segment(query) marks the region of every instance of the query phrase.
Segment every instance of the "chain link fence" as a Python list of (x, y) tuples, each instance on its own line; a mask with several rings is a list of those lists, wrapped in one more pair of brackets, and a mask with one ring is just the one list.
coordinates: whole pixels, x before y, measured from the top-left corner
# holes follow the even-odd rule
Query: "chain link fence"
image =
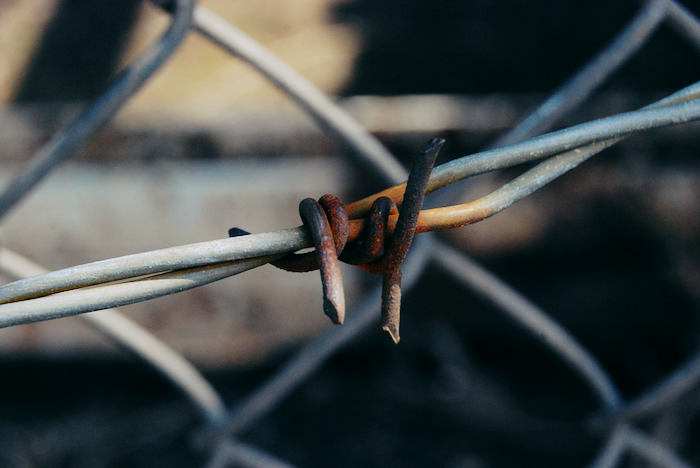
[[(307, 345), (264, 382), (229, 407), (213, 385), (196, 368), (152, 334), (117, 311), (117, 307), (175, 293), (233, 276), (313, 245), (305, 227), (174, 247), (49, 272), (5, 247), (0, 250), (0, 269), (19, 280), (0, 287), (0, 326), (8, 327), (75, 315), (128, 348), (157, 369), (188, 398), (201, 415), (203, 427), (192, 436), (207, 456), (206, 466), (286, 467), (291, 465), (262, 449), (243, 442), (240, 436), (272, 412), (341, 349), (378, 321), (381, 291), (375, 288), (348, 313), (348, 320)], [(617, 37), (519, 124), (486, 150), (434, 168), (429, 183), (431, 209), (421, 211), (418, 232), (447, 229), (474, 223), (497, 214), (602, 151), (631, 136), (657, 128), (678, 125), (700, 120), (700, 82), (640, 109), (544, 134), (582, 103), (642, 47), (664, 22), (700, 51), (700, 21), (675, 0), (652, 0), (645, 2)], [(550, 315), (457, 248), (432, 233), (418, 235), (403, 266), (404, 295), (419, 283), (430, 265), (439, 268), (504, 314), (565, 363), (599, 402), (599, 409), (581, 422), (601, 440), (599, 452), (587, 465), (596, 468), (622, 466), (628, 456), (633, 462), (670, 467), (691, 467), (676, 448), (669, 447), (648, 433), (643, 421), (696, 391), (700, 375), (700, 351), (645, 393), (625, 396), (598, 358)], [(69, 127), (44, 145), (0, 195), (0, 216), (9, 212), (31, 189), (89, 140), (169, 57), (186, 36), (193, 30), (258, 70), (305, 110), (318, 124), (349, 147), (355, 160), (392, 185), (406, 181), (407, 172), (378, 140), (313, 85), (246, 34), (191, 0), (177, 0), (171, 9), (173, 23), (163, 37), (115, 80), (113, 86)], [(468, 178), (530, 162), (530, 168), (495, 191), (473, 202), (452, 206)], [(349, 211), (362, 218), (374, 196), (348, 206)], [(401, 186), (380, 192), (401, 201)]]

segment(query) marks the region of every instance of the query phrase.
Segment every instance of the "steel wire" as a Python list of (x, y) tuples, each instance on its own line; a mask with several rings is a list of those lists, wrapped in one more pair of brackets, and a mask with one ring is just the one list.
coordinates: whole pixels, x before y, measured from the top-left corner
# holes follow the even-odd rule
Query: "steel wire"
[[(203, 261), (196, 259), (192, 255), (196, 249), (194, 249), (180, 256), (178, 260), (172, 263), (172, 265), (178, 265), (167, 268), (168, 262), (164, 262), (153, 269), (149, 269), (146, 264), (139, 264), (138, 262), (148, 257), (151, 253), (139, 254), (141, 257), (127, 266), (119, 265), (120, 261), (124, 264), (124, 258), (120, 259), (113, 259), (104, 262), (112, 262), (113, 269), (111, 279), (106, 279), (106, 277), (100, 277), (91, 284), (98, 284), (102, 282), (146, 274), (150, 274), (161, 271), (157, 268), (163, 268), (168, 269), (189, 267), (189, 270), (174, 272), (159, 276), (143, 281), (136, 281), (129, 283), (125, 283), (126, 287), (125, 293), (130, 293), (129, 288), (137, 287), (142, 289), (144, 283), (151, 281), (161, 281), (170, 282), (168, 287), (162, 288), (162, 290), (167, 290), (173, 292), (183, 285), (177, 281), (181, 280), (191, 282), (186, 284), (193, 284), (191, 281), (197, 282), (200, 278), (195, 278), (187, 275), (197, 275), (195, 270), (203, 268), (211, 274), (209, 276), (203, 275), (208, 278), (219, 277), (225, 269), (233, 266), (237, 266), (248, 265), (247, 261), (242, 261), (231, 264), (221, 265), (215, 265), (208, 267), (212, 261), (217, 261), (211, 259), (218, 259), (218, 262), (235, 258), (248, 258), (245, 256), (257, 256), (251, 254), (251, 250), (246, 251), (242, 244), (240, 245), (235, 243), (229, 244), (223, 241), (214, 241), (222, 243), (216, 247), (212, 244), (208, 243), (195, 244), (206, 249), (211, 247), (212, 257)], [(498, 207), (513, 203), (515, 199), (506, 195), (509, 190), (513, 189), (513, 193), (517, 192), (522, 193), (529, 193), (527, 187), (538, 187), (543, 185), (538, 177), (547, 177), (551, 180), (554, 174), (560, 174), (573, 167), (584, 159), (599, 151), (592, 152), (595, 150), (602, 149), (607, 145), (616, 143), (616, 141), (601, 142), (597, 141), (601, 138), (610, 138), (611, 136), (617, 139), (614, 128), (612, 133), (605, 134), (600, 128), (601, 134), (592, 140), (592, 145), (586, 148), (580, 147), (586, 143), (580, 143), (581, 136), (576, 137), (573, 133), (566, 135), (570, 139), (569, 144), (573, 144), (576, 146), (571, 146), (567, 148), (560, 148), (549, 153), (545, 152), (538, 155), (533, 155), (532, 151), (528, 154), (517, 154), (518, 151), (528, 152), (521, 147), (514, 150), (511, 146), (510, 152), (502, 153), (496, 157), (496, 163), (505, 165), (500, 167), (488, 168), (492, 166), (484, 165), (488, 171), (503, 167), (508, 167), (519, 163), (557, 154), (568, 149), (576, 148), (577, 149), (560, 154), (549, 160), (532, 170), (527, 172), (522, 176), (511, 183), (508, 189), (505, 188), (508, 184), (490, 195), (491, 199), (486, 199), (485, 203), (492, 207)], [(531, 314), (528, 316), (527, 312), (523, 315), (522, 309), (518, 320), (535, 333), (542, 330), (550, 330), (545, 333), (546, 342), (555, 349), (555, 354), (562, 356), (568, 362), (584, 377), (584, 379), (597, 393), (606, 406), (610, 408), (619, 408), (619, 395), (615, 395), (616, 390), (611, 381), (605, 382), (607, 376), (602, 368), (595, 369), (597, 364), (592, 356), (587, 356), (593, 359), (593, 365), (584, 355), (583, 359), (578, 353), (582, 350), (586, 354), (588, 352), (574, 341), (572, 337), (568, 335), (566, 331), (562, 329), (545, 314)], [(688, 466), (685, 462), (681, 460), (671, 452), (654, 442), (648, 439), (647, 437), (635, 430), (631, 430), (628, 426), (620, 425), (610, 440), (606, 449), (601, 454), (602, 458), (598, 458), (598, 461), (603, 461), (610, 464), (601, 465), (596, 462), (593, 466), (599, 468), (603, 466), (614, 466), (619, 462), (623, 452), (627, 449), (643, 455), (647, 458), (658, 463), (664, 464), (665, 466), (682, 467)], [(256, 406), (257, 409), (252, 413), (254, 417), (248, 416), (246, 424), (241, 424), (240, 427), (245, 427), (252, 422), (256, 420), (268, 411), (293, 388), (298, 385), (332, 353), (338, 347), (343, 344), (348, 340), (352, 339), (353, 335), (346, 338), (339, 339), (336, 332), (334, 337), (329, 339), (324, 348), (322, 347), (315, 349), (307, 348), (308, 352), (305, 354), (306, 350), (302, 351), (299, 358), (295, 362), (300, 363), (298, 369), (302, 369), (302, 376), (298, 377), (291, 373), (287, 372), (286, 378), (283, 374), (278, 374), (279, 382), (285, 383), (280, 386), (281, 390), (271, 391), (270, 396), (265, 404)], [(282, 240), (277, 240), (269, 243), (269, 239), (263, 240), (264, 235), (251, 242), (253, 245), (252, 249), (258, 249), (260, 252), (265, 251), (256, 255), (261, 255), (273, 253), (279, 253), (283, 251), (291, 251), (308, 245), (308, 241), (304, 239), (305, 233), (298, 230), (295, 234), (290, 234), (296, 230), (286, 230), (287, 234), (281, 234)], [(651, 33), (658, 23), (658, 16), (654, 15), (659, 15), (661, 6), (665, 2), (649, 2), (632, 22), (626, 31), (629, 32), (636, 23), (639, 28), (641, 41)], [(75, 267), (77, 270), (66, 269), (54, 277), (55, 282), (53, 287), (58, 284), (58, 289), (48, 289), (43, 292), (51, 292), (62, 289), (66, 284), (70, 284), (70, 287), (78, 287), (86, 285), (85, 278), (91, 273), (86, 273), (92, 268), (92, 273), (100, 273), (102, 268), (106, 266), (105, 264), (95, 267), (93, 263), (92, 267), (80, 269), (80, 267)], [(668, 20), (684, 31), (685, 35), (692, 38), (694, 33), (700, 32), (700, 25), (691, 16), (689, 21), (688, 12), (675, 2), (671, 2), (668, 11)], [(668, 114), (650, 112), (646, 114), (647, 120), (647, 125), (641, 123), (640, 115), (645, 111), (637, 111), (637, 113), (630, 113), (626, 115), (640, 119), (637, 123), (627, 121), (626, 123), (632, 126), (626, 127), (630, 131), (624, 130), (620, 130), (619, 126), (617, 130), (620, 135), (642, 131), (655, 127), (658, 122), (653, 120), (661, 115), (664, 118), (668, 119), (666, 125), (670, 125), (681, 122), (673, 119), (679, 117)], [(475, 276), (462, 281), (474, 287), (482, 287), (489, 300), (499, 303), (508, 300), (506, 295), (506, 299), (504, 299), (503, 292), (493, 288), (493, 284), (489, 285), (483, 281), (490, 279), (490, 274), (484, 270), (478, 270), (482, 267), (478, 267), (475, 271)], [(690, 372), (694, 369), (692, 360), (687, 366), (685, 366), (664, 381), (656, 390), (658, 394), (666, 395), (669, 391), (675, 395), (676, 394), (679, 383), (683, 383), (682, 371), (685, 369)], [(315, 111), (306, 101), (311, 100), (302, 93), (298, 93), (295, 99), (313, 115)], [(688, 112), (688, 105), (676, 105), (679, 110), (687, 111), (684, 118), (688, 121), (692, 119), (697, 119), (697, 116), (692, 117), (698, 110), (694, 107)], [(431, 250), (441, 263), (449, 263), (448, 259), (444, 258), (445, 254), (445, 248)], [(23, 283), (25, 288), (25, 294), (29, 291), (36, 294), (38, 290), (36, 287), (40, 282), (36, 281), (35, 282)], [(534, 147), (540, 145), (550, 151), (550, 145), (556, 146), (558, 140), (554, 139), (548, 140), (544, 139), (544, 143), (540, 140)], [(199, 15), (199, 7), (195, 16), (195, 21), (197, 21), (197, 16), (203, 16), (206, 21), (199, 21), (197, 27), (202, 30), (201, 23), (206, 24), (208, 20), (210, 23), (211, 17), (207, 17), (208, 12)], [(84, 291), (75, 291), (56, 295), (51, 297), (56, 298), (60, 296), (64, 297), (71, 294), (85, 294), (89, 290)], [(347, 143), (347, 136), (342, 136), (348, 132), (349, 127), (341, 130), (334, 129), (336, 134), (343, 137)], [(158, 252), (163, 252), (167, 250), (173, 253), (182, 254), (181, 247), (176, 247), (172, 249), (166, 249)], [(103, 293), (106, 288), (114, 288), (122, 285), (110, 285), (92, 289), (94, 290), (102, 290)], [(326, 352), (323, 359), (317, 359), (313, 353)], [(14, 298), (18, 298), (7, 291), (0, 290), (0, 294), (7, 293), (5, 297)], [(265, 390), (262, 388), (252, 395), (251, 399), (255, 399), (258, 394), (263, 394)], [(423, 272), (423, 268), (421, 265), (414, 273), (416, 278)], [(13, 306), (17, 306), (22, 303), (10, 304), (0, 307), (0, 311), (7, 310), (6, 307)], [(609, 124), (618, 125), (622, 125), (622, 121), (607, 121), (604, 125)], [(234, 425), (228, 426), (227, 432), (236, 432), (242, 429), (235, 429)], [(148, 288), (139, 292), (146, 297), (154, 291), (146, 291)], [(469, 170), (464, 171), (464, 166), (458, 170), (463, 171), (464, 177), (469, 177)], [(388, 176), (395, 182), (406, 177), (399, 177), (393, 176)], [(642, 22), (648, 29), (646, 35), (642, 34)], [(665, 399), (657, 396), (650, 399), (656, 402), (661, 401)], [(425, 248), (424, 251), (426, 260), (431, 249)], [(360, 317), (364, 317), (366, 312), (371, 320), (372, 316), (367, 312), (363, 311), (363, 314), (358, 316), (358, 322)], [(290, 241), (282, 247), (274, 242), (286, 242)], [(283, 85), (278, 84), (281, 88), (291, 94), (295, 91), (287, 91)], [(293, 369), (293, 362), (284, 368), (287, 369)], [(474, 155), (481, 157), (490, 152), (485, 152)], [(216, 249), (221, 246), (224, 250), (229, 249), (224, 253)], [(501, 308), (514, 307), (511, 305), (506, 305), (500, 304)], [(367, 156), (363, 150), (358, 151), (363, 157)], [(584, 132), (593, 130), (593, 127), (587, 127)], [(51, 298), (34, 299), (34, 301), (46, 300)], [(327, 100), (331, 107), (335, 106), (331, 101)], [(378, 169), (378, 171), (386, 173), (386, 169)], [(375, 167), (381, 167), (382, 164), (375, 163)], [(700, 43), (700, 37), (696, 33), (698, 43)], [(525, 175), (529, 175), (529, 179), (522, 179)], [(242, 404), (238, 409), (245, 408), (245, 404)], [(567, 130), (577, 129), (582, 126), (578, 126)], [(421, 236), (416, 239), (417, 243), (421, 238), (426, 236)], [(253, 57), (257, 53), (251, 49)], [(628, 408), (635, 406), (633, 401)], [(329, 124), (321, 122), (327, 128)], [(287, 72), (281, 71), (282, 77)], [(464, 162), (462, 163), (465, 167), (469, 165)], [(599, 60), (604, 54), (604, 53), (598, 56)], [(327, 348), (331, 351), (321, 351)], [(644, 396), (639, 401), (644, 402)], [(236, 413), (234, 413), (233, 422), (236, 417)], [(480, 163), (477, 159), (475, 166)], [(515, 308), (522, 307), (521, 303)], [(295, 236), (297, 237), (292, 240), (288, 240)], [(278, 233), (265, 233), (272, 235)], [(220, 43), (220, 45), (227, 47), (226, 45)], [(235, 52), (229, 47), (229, 51)], [(141, 273), (133, 273), (137, 271), (141, 271)], [(81, 278), (78, 277), (81, 275), (86, 275)], [(455, 261), (455, 256), (451, 261)], [(130, 276), (120, 276), (127, 274)], [(350, 323), (350, 321), (346, 327), (347, 329)], [(577, 345), (580, 349), (576, 350)], [(649, 22), (645, 24), (644, 20)], [(575, 80), (569, 83), (575, 83)], [(697, 102), (692, 104), (696, 106)], [(230, 269), (225, 271), (229, 273)], [(90, 296), (87, 293), (85, 297)], [(590, 151), (591, 154), (585, 153)], [(219, 18), (215, 20), (221, 21)], [(326, 97), (321, 94), (324, 99)], [(608, 135), (601, 137), (600, 135)], [(174, 284), (178, 284), (177, 288)], [(515, 315), (519, 315), (516, 311)], [(675, 376), (679, 376), (677, 380)], [(695, 87), (699, 86), (696, 83)], [(315, 89), (312, 85), (312, 90)], [(670, 101), (666, 100), (667, 104)], [(650, 124), (649, 120), (653, 121)], [(392, 159), (389, 153), (389, 158)], [(473, 165), (473, 162), (468, 163)], [(542, 317), (545, 320), (541, 321)], [(648, 394), (653, 394), (653, 391)], [(182, 262), (178, 264), (177, 261)], [(670, 388), (674, 390), (667, 390)], [(211, 24), (208, 26), (211, 28)], [(584, 126), (589, 124), (583, 124)], [(129, 260), (135, 260), (133, 258)], [(95, 262), (99, 264), (101, 262)], [(83, 267), (89, 267), (85, 265)], [(216, 279), (212, 279), (214, 282)], [(376, 312), (373, 314), (376, 316)], [(550, 137), (546, 135), (545, 137)], [(374, 301), (377, 306), (376, 301)]]
[[(669, 4), (668, 0), (661, 2), (648, 0), (624, 29), (613, 40), (607, 47), (577, 71), (562, 85), (522, 120), (485, 149), (491, 149), (510, 145), (535, 136), (550, 129), (556, 122), (583, 102), (642, 47), (656, 30)], [(430, 202), (429, 207), (452, 204), (464, 191), (464, 182), (449, 186)]]
[(298, 250), (312, 245), (311, 236), (302, 228), (291, 229), (204, 242), (162, 249), (99, 261), (58, 270), (41, 276), (18, 281), (0, 287), (0, 303), (10, 302), (22, 298), (32, 298), (46, 294), (128, 278), (179, 269), (210, 265), (233, 260), (276, 254)]
[(77, 315), (83, 313), (131, 304), (184, 291), (232, 276), (263, 265), (280, 256), (268, 256), (180, 270), (151, 277), (147, 279), (90, 288), (86, 288), (63, 292), (47, 296), (6, 304), (0, 307), (0, 328), (2, 328)]
[[(221, 424), (226, 415), (225, 406), (220, 396), (198, 370), (179, 353), (135, 322), (115, 309), (108, 309), (83, 315), (79, 318), (103, 334), (131, 351), (154, 367), (190, 399), (203, 416), (208, 425), (215, 426)], [(14, 277), (27, 277), (42, 274), (49, 270), (6, 248), (0, 248), (0, 270)]]
[[(428, 189), (430, 193), (463, 179), (477, 175), (537, 160), (608, 139), (624, 137), (657, 128), (695, 121), (700, 118), (700, 81), (666, 98), (639, 110), (596, 120), (550, 133), (508, 146), (488, 150), (453, 160), (435, 168), (431, 177)], [(387, 196), (399, 202), (404, 184), (400, 184), (363, 199), (348, 206), (348, 213), (352, 218), (364, 215), (377, 197)]]
[[(599, 76), (591, 72), (596, 65), (604, 70), (606, 66), (610, 66), (608, 73), (617, 67), (621, 61), (619, 57), (631, 55), (634, 49), (638, 48), (656, 27), (663, 16), (663, 9), (658, 2), (649, 2), (640, 14), (611, 47), (608, 51), (608, 55), (601, 54), (595, 62), (585, 69), (589, 74), (588, 79), (605, 76), (605, 72), (601, 72)], [(597, 85), (586, 81), (582, 74), (578, 74), (569, 84), (569, 91), (575, 93), (589, 91)], [(537, 120), (546, 120), (551, 122), (554, 118), (555, 109), (550, 109), (549, 115), (541, 110)], [(624, 34), (628, 34), (637, 40), (636, 44), (628, 43), (629, 38)], [(553, 100), (548, 100), (543, 109), (548, 110), (547, 105), (551, 108)], [(622, 49), (629, 48), (621, 54), (616, 48)], [(532, 120), (528, 120), (525, 124), (534, 122)], [(596, 153), (595, 148), (591, 155)], [(561, 98), (562, 94), (556, 95)], [(606, 59), (610, 60), (606, 64)]]
[(630, 452), (641, 456), (656, 465), (668, 468), (694, 468), (675, 453), (656, 441), (648, 437), (640, 431), (629, 426), (623, 429), (624, 440), (626, 449)]
[(620, 464), (625, 454), (625, 432), (627, 428), (627, 424), (620, 424), (613, 429), (605, 444), (596, 457), (586, 468), (612, 468)]
[(185, 38), (191, 26), (195, 0), (177, 0), (175, 12), (170, 27), (158, 42), (147, 50), (128, 68), (121, 73), (107, 90), (65, 130), (57, 134), (32, 156), (26, 168), (10, 182), (0, 195), (0, 217), (7, 213), (16, 203), (48, 174), (55, 167), (70, 157), (103, 125), (112, 118), (125, 102), (135, 94), (172, 54)]

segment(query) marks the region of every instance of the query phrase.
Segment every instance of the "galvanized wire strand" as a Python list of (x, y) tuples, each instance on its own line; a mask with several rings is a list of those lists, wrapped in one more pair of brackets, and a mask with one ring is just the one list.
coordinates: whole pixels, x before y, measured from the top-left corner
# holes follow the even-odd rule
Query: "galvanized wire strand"
[[(460, 158), (439, 166), (433, 170), (428, 187), (428, 194), (466, 178), (536, 160), (612, 138), (625, 137), (651, 129), (695, 121), (700, 118), (700, 81), (642, 109), (596, 120), (544, 135), (505, 147), (496, 148)], [(350, 218), (362, 216), (368, 211), (374, 200), (380, 196), (387, 196), (399, 203), (405, 184), (400, 184), (363, 199), (347, 207)]]
[(236, 440), (227, 440), (219, 445), (216, 449), (206, 468), (225, 468), (230, 466), (234, 466), (238, 468), (292, 468), (292, 465), (278, 459), (269, 454), (264, 452), (259, 449)]
[(579, 105), (600, 85), (644, 45), (664, 19), (669, 2), (665, 0), (649, 0), (632, 20), (612, 42), (562, 86), (548, 97), (539, 107), (492, 145), (494, 147), (506, 146), (532, 137), (548, 130), (565, 114)]
[[(91, 313), (80, 316), (82, 320), (103, 334), (134, 353), (155, 368), (185, 394), (200, 412), (209, 426), (215, 426), (221, 423), (226, 415), (225, 407), (221, 398), (211, 385), (196, 368), (179, 353), (132, 320), (115, 309), (108, 309), (95, 313)], [(22, 278), (42, 274), (49, 270), (6, 248), (0, 248), (0, 270), (12, 276)]]
[(441, 229), (454, 228), (481, 221), (502, 211), (518, 201), (530, 195), (555, 179), (576, 167), (586, 160), (618, 142), (622, 139), (616, 138), (572, 150), (553, 157), (539, 164), (493, 192), (473, 202), (442, 208), (431, 209), (422, 211), (419, 219), (418, 232), (423, 231), (422, 225), (431, 226), (439, 225)]
[(363, 163), (370, 164), (377, 173), (393, 184), (406, 180), (408, 174), (406, 170), (377, 139), (344, 110), (334, 103), (312, 83), (258, 42), (228, 22), (203, 7), (197, 7), (194, 14), (194, 22), (196, 30), (232, 54), (246, 61), (291, 98), (324, 128), (350, 147)]
[(603, 140), (631, 135), (656, 128), (690, 122), (700, 119), (700, 101), (691, 101), (659, 108), (648, 108), (604, 118), (551, 133), (509, 146), (490, 150), (457, 159), (437, 167), (433, 172), (429, 187), (430, 192), (459, 180), (475, 175), (509, 167), (549, 156)]
[(185, 38), (191, 25), (195, 0), (177, 0), (175, 13), (170, 27), (159, 41), (147, 50), (127, 69), (118, 76), (108, 90), (65, 130), (51, 138), (30, 160), (23, 172), (13, 179), (0, 195), (0, 218), (5, 214), (48, 173), (59, 164), (74, 154), (86, 142), (88, 138), (112, 117), (121, 107), (170, 56)]
[(594, 356), (560, 325), (541, 309), (463, 253), (444, 243), (434, 248), (433, 255), (442, 267), (477, 294), (497, 306), (498, 310), (504, 312), (560, 357), (584, 380), (606, 408), (614, 410), (622, 404), (622, 398), (613, 381)]
[(6, 304), (0, 306), (0, 328), (77, 315), (83, 313), (131, 304), (183, 291), (226, 278), (263, 265), (280, 256), (268, 256), (213, 265), (186, 269), (151, 277), (147, 279), (63, 292), (44, 297)]
[(675, 31), (688, 40), (700, 52), (700, 20), (696, 16), (675, 0), (671, 0), (668, 8), (666, 20)]
[(54, 271), (45, 275), (18, 281), (0, 287), (0, 304), (21, 299), (36, 297), (46, 294), (128, 278), (179, 269), (210, 265), (228, 261), (289, 252), (312, 246), (311, 237), (303, 227), (285, 230), (223, 239), (179, 246), (103, 260)]
[[(226, 266), (212, 266), (199, 270), (195, 268), (161, 275), (144, 280), (125, 283), (84, 290), (72, 291), (46, 297), (8, 304), (0, 306), (0, 327), (4, 327), (63, 317), (146, 300), (191, 288), (227, 277), (265, 263), (264, 259), (238, 261)], [(458, 206), (453, 212), (463, 225), (463, 219), (473, 215), (481, 219), (501, 211), (516, 201), (523, 198), (539, 188), (614, 142), (597, 143), (583, 149), (577, 149), (560, 155), (542, 163), (490, 195), (471, 204)], [(426, 216), (436, 210), (427, 210)], [(444, 226), (451, 227), (448, 221)]]
[(623, 431), (625, 446), (629, 452), (641, 456), (656, 466), (660, 466), (668, 468), (694, 468), (688, 463), (671, 450), (668, 449), (658, 442), (650, 438), (637, 429), (627, 426)]
[[(342, 327), (332, 329), (308, 345), (292, 358), (278, 371), (247, 398), (243, 400), (233, 408), (227, 421), (217, 432), (230, 435), (239, 433), (271, 412), (276, 406), (341, 348), (347, 344), (379, 319), (381, 287), (377, 286), (363, 298), (355, 308), (348, 313), (348, 318)], [(421, 276), (430, 257), (434, 240), (431, 235), (422, 235), (415, 238), (410, 252), (403, 264), (403, 274), (402, 287), (404, 294), (408, 293)]]

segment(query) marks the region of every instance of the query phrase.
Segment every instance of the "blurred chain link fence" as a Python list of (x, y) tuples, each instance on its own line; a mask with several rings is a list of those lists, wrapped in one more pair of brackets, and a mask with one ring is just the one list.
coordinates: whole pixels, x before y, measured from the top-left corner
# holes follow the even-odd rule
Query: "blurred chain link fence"
[[(0, 269), (20, 280), (0, 287), (0, 325), (7, 327), (76, 315), (149, 362), (183, 392), (200, 413), (205, 427), (193, 436), (209, 455), (209, 467), (239, 466), (282, 467), (291, 465), (262, 449), (243, 443), (237, 436), (265, 417), (337, 352), (378, 321), (380, 291), (376, 288), (356, 303), (345, 325), (322, 334), (248, 395), (230, 407), (200, 372), (169, 346), (113, 308), (194, 288), (261, 266), (283, 254), (310, 246), (309, 236), (302, 227), (241, 237), (180, 246), (101, 261), (51, 272), (4, 247), (0, 251)], [(498, 213), (598, 153), (629, 136), (656, 128), (700, 121), (700, 82), (642, 109), (602, 119), (542, 135), (589, 97), (609, 76), (640, 50), (664, 21), (700, 51), (700, 22), (678, 2), (667, 0), (646, 1), (617, 37), (531, 113), (486, 151), (452, 161), (433, 170), (429, 191), (441, 190), (431, 203), (448, 207), (425, 212), (427, 230), (448, 228), (476, 222)], [(587, 465), (595, 468), (620, 466), (627, 455), (657, 466), (690, 467), (677, 450), (650, 435), (640, 421), (695, 391), (700, 380), (700, 351), (646, 393), (625, 397), (596, 356), (547, 313), (459, 250), (429, 233), (418, 235), (404, 266), (404, 293), (419, 283), (429, 265), (435, 265), (509, 317), (563, 361), (598, 400), (601, 409), (582, 422), (602, 440), (598, 455)], [(211, 12), (195, 5), (193, 0), (178, 0), (172, 7), (172, 24), (164, 36), (116, 79), (111, 87), (64, 131), (50, 139), (0, 193), (0, 216), (8, 213), (27, 193), (88, 141), (170, 56), (192, 29), (254, 67), (286, 93), (322, 127), (351, 148), (355, 161), (394, 185), (406, 180), (407, 172), (378, 140), (309, 82), (251, 38)], [(470, 203), (449, 207), (465, 188), (457, 182), (479, 174), (540, 160), (523, 174), (488, 195)]]

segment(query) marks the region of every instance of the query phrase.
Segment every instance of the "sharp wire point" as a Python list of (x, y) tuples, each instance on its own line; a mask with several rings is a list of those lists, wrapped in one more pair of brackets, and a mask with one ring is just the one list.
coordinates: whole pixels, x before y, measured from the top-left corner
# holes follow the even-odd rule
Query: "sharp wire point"
[(326, 298), (324, 301), (324, 313), (329, 317), (333, 324), (340, 325), (344, 324), (344, 306), (340, 304), (335, 304), (333, 300)]
[(394, 343), (394, 344), (398, 344), (400, 340), (398, 323), (394, 324), (388, 325), (386, 325), (381, 328), (386, 331), (390, 336)]

